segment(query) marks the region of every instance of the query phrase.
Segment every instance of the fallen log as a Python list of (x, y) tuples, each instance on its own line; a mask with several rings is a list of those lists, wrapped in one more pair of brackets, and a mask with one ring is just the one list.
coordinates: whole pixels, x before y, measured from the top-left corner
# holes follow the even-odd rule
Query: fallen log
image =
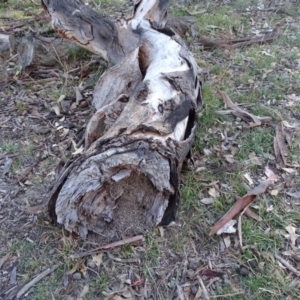
[[(23, 21), (22, 24), (23, 30), (16, 32), (12, 31), (6, 34), (0, 33), (0, 63), (4, 63), (9, 59), (11, 55), (16, 55), (20, 69), (24, 69), (30, 66), (38, 67), (43, 66), (48, 67), (58, 65), (70, 57), (79, 47), (70, 41), (60, 37), (50, 31), (46, 31), (38, 34), (35, 32), (30, 32), (27, 26), (31, 25), (29, 21), (27, 23)], [(173, 28), (179, 35), (184, 35), (197, 20), (193, 17), (168, 17), (167, 26)], [(48, 19), (44, 17), (43, 22)], [(41, 15), (40, 13), (35, 19)]]
[(54, 29), (62, 36), (103, 57), (113, 66), (102, 75), (95, 87), (93, 101), (96, 111), (87, 126), (85, 140), (85, 151), (68, 162), (61, 171), (51, 193), (48, 204), (49, 212), (53, 220), (64, 225), (67, 230), (78, 233), (85, 238), (89, 232), (97, 233), (101, 239), (109, 241), (140, 233), (156, 225), (166, 225), (175, 220), (179, 202), (179, 194), (180, 174), (184, 160), (189, 156), (192, 143), (195, 137), (198, 117), (197, 112), (202, 104), (201, 84), (197, 76), (197, 64), (180, 37), (172, 28), (166, 27), (168, 0), (141, 0), (135, 5), (133, 16), (115, 21), (102, 17), (88, 6), (84, 5), (78, 0), (42, 0), (43, 5), (51, 17)]
[(42, 66), (50, 66), (59, 65), (65, 60), (71, 56), (71, 52), (77, 47), (73, 43), (60, 37), (54, 36), (48, 36), (28, 34), (24, 35), (17, 34), (13, 34), (9, 36), (10, 48), (13, 54), (17, 54), (18, 62), (20, 67), (24, 69), (29, 66), (33, 66), (37, 67)]
[(13, 20), (10, 22), (3, 25), (0, 31), (0, 63), (4, 64), (11, 56), (16, 56), (20, 68), (23, 69), (30, 66), (38, 67), (43, 66), (47, 67), (57, 65), (61, 65), (61, 63), (72, 56), (72, 55), (79, 47), (70, 41), (59, 36), (51, 29), (46, 27), (41, 29), (37, 24), (48, 23), (50, 19), (46, 12), (42, 12), (32, 19), (20, 20), (22, 21)]
[(11, 34), (0, 34), (0, 63), (5, 63), (9, 59), (11, 55), (16, 55), (20, 69), (24, 69), (29, 66), (36, 66), (34, 67), (45, 66), (47, 67), (61, 64), (61, 62), (69, 58), (73, 52), (80, 48), (73, 43), (63, 38), (56, 36), (47, 36), (32, 34), (27, 34), (13, 33)]

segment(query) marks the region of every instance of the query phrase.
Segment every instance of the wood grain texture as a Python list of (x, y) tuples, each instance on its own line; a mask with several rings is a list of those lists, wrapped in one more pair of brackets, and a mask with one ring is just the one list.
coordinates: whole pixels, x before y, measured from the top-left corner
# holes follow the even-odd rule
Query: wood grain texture
[[(76, 232), (85, 237), (91, 232), (97, 233), (101, 239), (108, 241), (120, 239), (124, 235), (135, 235), (158, 224), (166, 225), (175, 220), (180, 198), (179, 188), (182, 165), (189, 152), (196, 133), (198, 117), (197, 112), (202, 104), (201, 84), (197, 76), (197, 65), (193, 57), (178, 34), (166, 27), (168, 1), (162, 0), (140, 1), (135, 5), (133, 17), (112, 23), (105, 20), (76, 0), (70, 1), (47, 0), (43, 1), (52, 18), (54, 28), (64, 36), (103, 56), (115, 66), (105, 72), (99, 80), (94, 91), (93, 103), (97, 110), (87, 126), (84, 153), (68, 163), (61, 173), (52, 191), (49, 202), (49, 211), (54, 220), (64, 225), (67, 230)], [(69, 20), (69, 16), (80, 16), (74, 26)], [(123, 42), (124, 36), (128, 39), (132, 39), (131, 48)], [(95, 38), (95, 32), (101, 32), (103, 39)], [(83, 37), (89, 34), (89, 43)], [(127, 49), (121, 55), (119, 49)], [(114, 39), (103, 37), (112, 35)], [(79, 24), (83, 19), (83, 27)]]

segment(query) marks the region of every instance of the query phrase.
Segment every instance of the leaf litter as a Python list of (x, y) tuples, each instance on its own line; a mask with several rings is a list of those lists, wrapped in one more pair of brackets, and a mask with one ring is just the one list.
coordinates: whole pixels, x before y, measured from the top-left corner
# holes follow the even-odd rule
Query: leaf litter
[[(1, 230), (8, 233), (4, 243), (7, 247), (1, 252), (1, 257), (6, 257), (7, 252), (13, 247), (16, 239), (27, 242), (26, 238), (37, 243), (48, 245), (60, 252), (62, 256), (67, 257), (64, 252), (69, 253), (68, 247), (59, 241), (63, 233), (51, 225), (48, 220), (44, 218), (44, 214), (33, 215), (44, 211), (45, 207), (39, 202), (47, 192), (48, 182), (43, 182), (39, 185), (40, 180), (53, 180), (53, 175), (46, 177), (47, 173), (52, 175), (53, 167), (62, 155), (70, 156), (72, 151), (77, 151), (80, 147), (76, 134), (76, 129), (63, 127), (68, 126), (64, 120), (68, 119), (79, 127), (84, 124), (84, 119), (88, 119), (88, 109), (84, 110), (78, 108), (76, 101), (76, 93), (72, 88), (81, 86), (76, 82), (70, 84), (72, 92), (64, 90), (52, 96), (45, 86), (45, 92), (42, 91), (44, 85), (59, 85), (64, 86), (64, 82), (57, 77), (53, 72), (62, 76), (65, 72), (52, 71), (36, 73), (36, 76), (46, 76), (46, 80), (37, 77), (34, 81), (23, 75), (22, 73), (18, 75), (17, 84), (10, 88), (8, 92), (4, 91), (5, 105), (1, 105), (1, 117), (0, 122), (2, 129), (1, 142), (4, 137), (13, 136), (12, 140), (34, 140), (34, 157), (38, 159), (38, 164), (29, 172), (23, 180), (34, 183), (32, 187), (23, 185), (13, 189), (13, 184), (26, 168), (34, 164), (36, 160), (22, 162), (19, 166), (16, 158), (23, 155), (23, 148), (14, 153), (1, 152), (0, 161), (2, 168), (5, 173), (4, 183), (0, 183), (0, 200), (6, 199), (1, 207), (2, 211), (8, 212), (4, 218), (0, 216)], [(209, 196), (215, 201), (209, 205), (202, 205), (200, 209), (204, 209), (204, 215), (198, 212), (199, 216), (191, 214), (191, 218), (185, 216), (189, 211), (180, 216), (174, 228), (164, 228), (164, 235), (146, 234), (146, 241), (134, 247), (135, 255), (142, 258), (147, 274), (142, 273), (136, 263), (122, 263), (122, 268), (116, 260), (109, 258), (104, 251), (98, 274), (108, 274), (113, 277), (118, 273), (124, 275), (124, 279), (120, 280), (121, 284), (116, 284), (112, 277), (102, 290), (114, 289), (114, 291), (124, 289), (124, 294), (110, 291), (113, 295), (111, 299), (122, 299), (126, 296), (135, 295), (127, 292), (129, 288), (125, 281), (130, 279), (132, 283), (135, 282), (139, 283), (135, 292), (145, 295), (144, 298), (163, 299), (165, 290), (164, 282), (168, 283), (172, 277), (179, 278), (172, 287), (174, 297), (179, 297), (177, 290), (182, 295), (188, 295), (186, 299), (198, 299), (203, 293), (200, 280), (189, 280), (186, 275), (189, 270), (199, 274), (209, 297), (214, 298), (215, 295), (222, 295), (222, 292), (216, 292), (221, 285), (218, 281), (214, 282), (201, 271), (196, 270), (214, 269), (223, 270), (223, 278), (226, 288), (232, 288), (231, 296), (241, 300), (245, 291), (240, 292), (235, 273), (231, 273), (233, 264), (225, 251), (220, 259), (218, 250), (214, 251), (212, 239), (207, 243), (204, 225), (206, 219), (210, 219), (212, 212), (223, 199), (225, 194), (227, 198), (235, 188), (230, 182), (220, 182), (218, 190), (214, 185), (205, 188), (205, 192), (213, 186), (219, 195), (215, 197)], [(261, 175), (259, 171), (266, 160), (272, 168), (277, 167), (272, 163), (272, 153), (265, 153), (268, 157), (256, 155), (259, 162), (257, 172), (253, 171), (252, 164), (243, 164), (236, 155), (240, 145), (243, 141), (243, 134), (242, 127), (247, 128), (256, 125), (253, 119), (245, 113), (249, 106), (242, 104), (238, 108), (244, 107), (243, 112), (236, 112), (231, 108), (229, 114), (233, 114), (236, 118), (236, 123), (227, 124), (231, 136), (237, 131), (242, 132), (236, 140), (230, 141), (230, 147), (225, 149), (235, 148), (235, 151), (223, 150), (223, 146), (227, 147), (226, 142), (222, 145), (214, 144), (221, 150), (219, 159), (222, 163), (223, 170), (228, 170), (228, 174), (233, 174), (238, 177), (235, 172), (241, 167), (244, 175), (246, 171), (255, 184)], [(283, 182), (271, 188), (277, 192), (274, 196), (281, 197), (287, 195), (291, 197), (290, 204), (294, 205), (299, 187), (295, 186), (297, 182), (297, 164), (290, 160), (290, 153), (284, 156), (285, 151), (281, 151), (279, 144), (279, 153), (282, 160), (282, 154), (291, 164), (275, 171), (279, 173), (284, 170)], [(271, 66), (264, 69), (260, 86), (259, 77), (252, 77), (246, 85), (239, 87), (233, 83), (233, 77), (229, 78), (227, 88), (233, 91), (236, 87), (237, 94), (244, 89), (249, 92), (253, 90), (260, 89), (264, 86), (272, 90), (275, 86), (269, 85), (268, 78), (277, 71), (284, 72), (276, 67)], [(267, 105), (276, 105), (276, 109), (281, 110), (289, 107), (295, 109), (299, 98), (296, 90), (289, 86), (287, 95), (273, 103), (273, 99), (265, 95), (257, 99)], [(287, 119), (282, 122), (284, 128), (283, 132), (284, 142), (290, 152), (292, 150), (293, 134), (297, 135), (298, 126), (297, 120)], [(91, 257), (97, 255), (92, 251), (100, 245), (87, 245), (75, 240), (71, 241), (75, 248), (71, 248), (71, 255), (88, 251), (92, 252)], [(25, 112), (17, 111), (16, 106), (13, 101), (18, 100), (18, 93), (32, 86), (36, 89), (24, 96), (24, 104), (28, 105)], [(74, 283), (70, 278), (74, 288), (70, 290), (70, 299), (77, 299), (84, 290), (86, 283), (79, 281)], [(201, 54), (206, 61), (213, 59), (215, 65), (230, 61), (225, 58), (204, 50)], [(292, 256), (291, 250), (286, 250), (291, 252), (290, 256), (279, 256), (285, 261), (280, 263), (284, 268), (281, 274), (288, 270), (285, 263), (294, 268), (292, 275), (297, 267), (297, 263)], [(47, 263), (55, 256), (52, 251), (46, 248), (38, 252), (38, 246), (32, 252), (36, 257), (47, 256), (47, 260), (42, 263)], [(253, 21), (252, 26), (260, 26), (260, 16), (255, 19), (255, 14), (262, 14), (262, 12), (254, 12), (250, 10), (246, 12), (246, 18), (250, 23), (250, 15)], [(194, 263), (182, 270), (176, 261), (181, 261), (184, 252), (188, 253), (187, 260)], [(269, 45), (265, 48), (259, 46), (259, 54), (266, 53), (265, 58), (274, 59), (269, 54), (276, 56), (276, 51), (270, 50)], [(3, 264), (3, 270), (7, 270), (9, 274), (15, 253), (9, 255)], [(206, 144), (207, 153), (206, 162), (210, 163), (214, 159), (215, 149)], [(120, 251), (125, 245), (109, 250), (115, 258), (128, 259), (123, 257)], [(232, 236), (223, 234), (228, 246), (227, 251), (233, 251), (236, 243), (231, 242)], [(25, 130), (28, 124), (35, 125), (43, 130), (34, 130), (35, 136)], [(7, 157), (13, 161), (7, 172), (4, 166), (2, 156)], [(208, 30), (213, 33), (223, 31), (224, 27), (212, 25)], [(189, 7), (189, 12), (197, 14), (203, 7), (200, 2), (199, 7)], [(234, 65), (227, 70), (232, 72), (237, 79), (242, 75), (242, 69), (234, 73)], [(181, 250), (173, 247), (172, 242), (176, 245), (177, 238), (185, 244)], [(244, 48), (240, 48), (241, 55), (244, 55), (242, 64), (247, 64), (248, 57)], [(192, 224), (190, 232), (180, 236), (178, 232), (183, 231), (188, 224)], [(264, 20), (261, 27), (254, 34), (263, 34)], [(198, 168), (200, 173), (208, 170), (199, 163)], [(43, 270), (41, 268), (30, 274), (33, 278)], [(232, 52), (228, 53), (225, 48), (224, 56), (229, 55), (231, 59), (236, 54)], [(213, 82), (219, 78), (209, 75), (208, 82)], [(97, 269), (93, 269), (93, 271), (87, 270), (85, 274), (94, 274), (95, 278)], [(269, 118), (258, 127), (269, 126)], [(59, 105), (55, 112), (48, 113), (54, 105)], [(62, 297), (58, 286), (56, 293), (56, 298)], [(276, 204), (267, 203), (269, 208), (273, 204), (273, 212), (276, 212)], [(23, 250), (17, 250), (18, 255), (23, 259)], [(155, 287), (155, 283), (161, 281), (160, 290)], [(288, 57), (284, 63), (288, 64), (294, 61)], [(191, 40), (191, 46), (197, 49), (198, 45)], [(103, 299), (103, 294), (99, 291), (97, 295), (99, 299)], [(221, 123), (217, 125), (212, 123), (212, 128), (219, 126), (223, 130)], [(22, 131), (23, 137), (15, 134), (18, 130)], [(89, 292), (93, 293), (93, 282), (89, 287)], [(43, 231), (41, 240), (36, 231)], [(290, 286), (297, 286), (297, 282), (290, 281)], [(235, 169), (231, 169), (228, 165), (236, 163)], [(3, 90), (0, 90), (0, 104), (3, 96)], [(72, 138), (76, 144), (76, 150), (71, 144)], [(284, 195), (283, 192), (287, 187), (292, 188)], [(154, 253), (154, 257), (151, 261), (148, 253)], [(159, 258), (155, 258), (155, 250), (159, 252)], [(22, 279), (17, 275), (18, 283), (22, 283)], [(85, 94), (81, 90), (80, 92), (85, 98), (80, 103), (86, 100)], [(28, 208), (28, 213), (24, 214), (23, 208)], [(292, 226), (299, 228), (296, 220)], [(22, 230), (16, 231), (12, 228), (20, 228), (24, 226)], [(197, 216), (198, 225), (192, 220)], [(286, 206), (287, 209), (292, 209), (296, 206)], [(59, 94), (64, 97), (58, 102)], [(72, 66), (73, 70), (82, 66)], [(12, 122), (21, 116), (20, 121)], [(231, 76), (229, 72), (222, 77)], [(193, 206), (192, 211), (200, 208)], [(30, 272), (21, 268), (23, 273)], [(78, 115), (87, 111), (87, 115)], [(205, 178), (206, 182), (210, 182), (210, 178)], [(251, 248), (243, 247), (248, 250), (255, 251)], [(209, 8), (204, 8), (202, 15)], [(290, 19), (282, 21), (291, 23)], [(288, 133), (287, 129), (291, 130), (292, 135)], [(293, 179), (286, 175), (294, 175)], [(247, 215), (249, 208), (243, 213)], [(15, 235), (8, 234), (11, 230)], [(293, 50), (287, 46), (287, 51)], [(286, 247), (292, 247), (288, 242)], [(177, 269), (181, 270), (177, 276)], [(227, 293), (223, 293), (225, 300)], [(207, 250), (208, 243), (211, 248)], [(220, 122), (225, 122), (220, 117)], [(76, 71), (72, 75), (77, 76)], [(223, 151), (227, 151), (225, 157)], [(78, 93), (77, 102), (80, 98)], [(208, 138), (207, 144), (211, 143)], [(75, 262), (71, 259), (73, 266)], [(82, 265), (81, 270), (85, 271)], [(282, 63), (278, 61), (278, 66)], [(215, 133), (210, 135), (215, 137)], [(166, 269), (168, 273), (163, 273)], [(284, 279), (289, 280), (289, 276)], [(220, 164), (215, 166), (219, 168)], [(198, 191), (194, 194), (198, 195)], [(22, 208), (22, 212), (18, 209)], [(274, 252), (273, 257), (275, 262)]]
[(261, 183), (248, 193), (237, 201), (223, 217), (212, 227), (209, 233), (210, 236), (216, 233), (217, 232), (230, 221), (234, 221), (232, 219), (239, 213), (253, 202), (253, 201), (257, 199), (257, 197), (266, 192), (267, 188), (277, 180), (277, 175), (274, 173), (269, 169), (267, 169), (268, 175), (268, 179), (265, 180), (261, 182)]

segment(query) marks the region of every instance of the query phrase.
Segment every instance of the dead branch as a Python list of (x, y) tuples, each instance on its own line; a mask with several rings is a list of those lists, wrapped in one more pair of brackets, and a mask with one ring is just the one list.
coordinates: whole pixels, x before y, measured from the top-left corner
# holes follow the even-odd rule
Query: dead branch
[(275, 258), (286, 267), (286, 268), (297, 276), (300, 277), (300, 271), (299, 271), (296, 269), (288, 262), (278, 255), (276, 254), (274, 254)]
[(32, 280), (29, 282), (24, 286), (23, 286), (17, 294), (17, 299), (18, 299), (26, 293), (29, 289), (40, 281), (47, 276), (53, 272), (58, 268), (58, 265), (55, 265), (50, 268), (49, 268), (37, 276)]
[(256, 116), (240, 108), (239, 106), (232, 102), (228, 95), (224, 92), (220, 91), (218, 91), (218, 93), (222, 98), (225, 103), (231, 108), (234, 110), (229, 112), (239, 117), (249, 124), (246, 128), (251, 128), (256, 126), (260, 126), (270, 120), (270, 117), (262, 117)]
[(254, 44), (261, 44), (265, 43), (270, 42), (278, 38), (279, 34), (277, 29), (276, 27), (273, 31), (264, 35), (256, 37), (251, 36), (247, 36), (242, 38), (234, 39), (220, 39), (206, 38), (204, 37), (200, 39), (200, 43), (203, 45), (204, 49), (208, 49), (223, 48), (228, 49), (233, 48), (237, 48), (247, 46)]
[(74, 255), (70, 255), (70, 258), (74, 259), (75, 258), (79, 258), (95, 254), (98, 252), (105, 250), (108, 250), (125, 245), (139, 242), (144, 240), (144, 237), (141, 235), (133, 237), (129, 238), (126, 238), (120, 241), (115, 242), (99, 247), (86, 252), (84, 252)]
[(177, 33), (170, 28), (166, 28), (168, 0), (140, 1), (134, 6), (134, 13), (131, 18), (114, 21), (104, 18), (77, 0), (69, 1), (43, 0), (44, 5), (51, 17), (55, 31), (76, 43), (105, 58), (114, 66), (103, 74), (95, 87), (93, 103), (97, 110), (87, 126), (84, 153), (70, 160), (61, 172), (53, 188), (49, 201), (49, 212), (54, 221), (63, 224), (67, 230), (79, 233), (84, 238), (90, 232), (95, 232), (104, 240), (118, 239), (124, 234), (131, 236), (157, 225), (166, 225), (175, 219), (179, 203), (179, 192), (180, 174), (183, 162), (188, 155), (196, 132), (198, 108), (202, 105), (201, 85), (197, 76), (197, 63)]

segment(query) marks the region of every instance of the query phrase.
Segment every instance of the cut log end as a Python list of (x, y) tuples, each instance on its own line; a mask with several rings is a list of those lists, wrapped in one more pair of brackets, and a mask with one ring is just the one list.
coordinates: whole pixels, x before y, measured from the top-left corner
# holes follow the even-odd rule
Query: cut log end
[(57, 199), (53, 198), (55, 204), (49, 207), (53, 210), (51, 214), (56, 216), (58, 223), (64, 224), (67, 230), (77, 233), (85, 239), (89, 232), (96, 232), (101, 240), (110, 241), (119, 239), (122, 234), (127, 236), (139, 234), (161, 223), (169, 223), (170, 219), (168, 207), (172, 206), (172, 213), (178, 205), (176, 198), (176, 188), (178, 177), (176, 168), (170, 167), (169, 160), (175, 162), (174, 158), (166, 157), (159, 153), (162, 147), (155, 142), (151, 144), (144, 141), (135, 141), (129, 145), (117, 148), (107, 146), (108, 150), (92, 156), (84, 161), (79, 167), (74, 167), (71, 171), (58, 194)]
[[(159, 223), (165, 210), (167, 204), (167, 200), (163, 200), (163, 195), (155, 190), (152, 183), (145, 175), (130, 171), (129, 169), (123, 169), (118, 173), (132, 173), (127, 177), (122, 179), (116, 183), (112, 181), (110, 184), (106, 184), (104, 188), (97, 191), (96, 196), (93, 192), (89, 195), (84, 195), (86, 208), (81, 211), (84, 225), (79, 227), (79, 232), (84, 238), (87, 230), (97, 233), (101, 239), (108, 241), (121, 239), (124, 236), (133, 236), (143, 233)], [(101, 200), (106, 198), (106, 201)], [(117, 173), (115, 177), (119, 176)]]

